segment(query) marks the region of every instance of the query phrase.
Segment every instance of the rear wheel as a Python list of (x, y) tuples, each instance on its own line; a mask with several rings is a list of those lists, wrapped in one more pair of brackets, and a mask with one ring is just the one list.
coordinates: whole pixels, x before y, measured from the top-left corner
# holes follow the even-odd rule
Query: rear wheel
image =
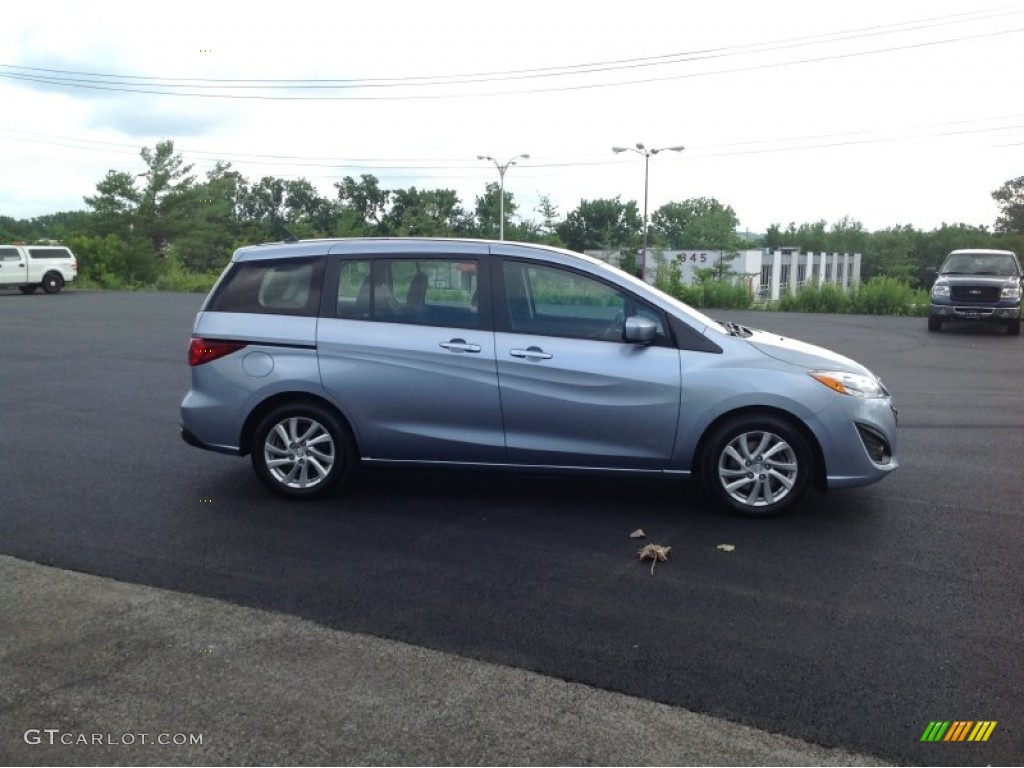
[(57, 272), (47, 272), (43, 279), (42, 286), (44, 291), (48, 294), (53, 294), (57, 293), (63, 288), (65, 283), (63, 277)]
[(37, 287), (36, 285), (23, 285), (19, 286), (19, 290), (24, 294), (28, 295), (34, 293)]
[(1017, 318), (1009, 321), (1007, 330), (1008, 334), (1016, 336), (1020, 335), (1021, 323), (1021, 318)]
[(263, 418), (255, 430), (250, 448), (254, 468), (259, 477), (274, 491), (293, 498), (311, 498), (324, 495), (338, 486), (348, 476), (356, 457), (354, 443), (347, 428), (327, 409), (312, 403), (279, 406)]
[(937, 332), (942, 330), (942, 320), (939, 316), (930, 315), (928, 318), (928, 330), (930, 331)]
[(702, 473), (706, 489), (714, 500), (735, 512), (748, 516), (771, 516), (781, 512), (798, 501), (805, 491), (813, 472), (813, 457), (808, 441), (801, 432), (784, 419), (770, 414), (740, 416), (719, 425), (709, 437)]

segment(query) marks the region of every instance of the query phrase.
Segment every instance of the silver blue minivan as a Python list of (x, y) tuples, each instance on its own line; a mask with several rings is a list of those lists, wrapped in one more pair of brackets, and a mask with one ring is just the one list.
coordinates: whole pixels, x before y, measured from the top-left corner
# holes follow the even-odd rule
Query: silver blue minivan
[(722, 506), (747, 515), (774, 515), (796, 502), (811, 484), (821, 489), (867, 485), (883, 479), (897, 467), (896, 413), (883, 382), (860, 364), (824, 349), (731, 323), (721, 324), (607, 263), (570, 251), (529, 244), (475, 240), (398, 238), (313, 240), (242, 247), (235, 254), (196, 316), (189, 352), (192, 384), (181, 406), (182, 438), (192, 446), (251, 458), (257, 475), (273, 490), (296, 499), (319, 496), (340, 486), (358, 462), (432, 467), (607, 472), (694, 477)]

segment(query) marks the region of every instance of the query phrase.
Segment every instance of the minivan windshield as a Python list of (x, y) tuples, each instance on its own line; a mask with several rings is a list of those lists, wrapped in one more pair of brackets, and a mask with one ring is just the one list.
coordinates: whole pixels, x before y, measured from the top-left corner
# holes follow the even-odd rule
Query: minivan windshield
[(1015, 259), (1008, 254), (974, 253), (962, 253), (949, 255), (940, 271), (941, 275), (980, 275), (1003, 276), (1016, 276), (1018, 272)]

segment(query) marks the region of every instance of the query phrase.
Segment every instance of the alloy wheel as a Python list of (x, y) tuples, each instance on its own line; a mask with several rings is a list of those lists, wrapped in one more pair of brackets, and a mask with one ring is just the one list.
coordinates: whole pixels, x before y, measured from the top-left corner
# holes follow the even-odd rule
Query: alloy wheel
[(799, 472), (799, 464), (796, 451), (784, 438), (770, 431), (753, 430), (740, 433), (730, 440), (720, 454), (717, 465), (718, 478), (725, 492), (734, 500), (745, 507), (766, 507), (774, 505), (785, 499), (796, 485)]

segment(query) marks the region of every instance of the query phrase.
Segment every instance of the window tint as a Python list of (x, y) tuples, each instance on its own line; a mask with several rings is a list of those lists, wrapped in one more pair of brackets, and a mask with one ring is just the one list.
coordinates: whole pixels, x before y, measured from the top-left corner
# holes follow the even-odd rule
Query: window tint
[(244, 262), (235, 264), (227, 279), (211, 302), (209, 311), (296, 315), (316, 316), (318, 310), (323, 258), (270, 261)]
[(372, 261), (342, 261), (338, 288), (337, 305), (337, 314), (338, 318), (366, 320), (371, 319), (371, 302), (372, 294), (371, 271)]
[(65, 248), (29, 248), (28, 251), (31, 258), (36, 259), (71, 259), (71, 252)]
[(0, 260), (20, 260), (20, 255), (18, 249), (6, 247), (4, 248), (0, 248)]
[(564, 269), (508, 261), (503, 266), (508, 315), (512, 332), (617, 341), (621, 340), (625, 317), (639, 315), (654, 321), (660, 336), (664, 337), (663, 314), (653, 308), (637, 303), (625, 292), (587, 276)]
[(480, 327), (477, 297), (478, 263), (474, 260), (458, 259), (379, 259), (374, 261), (342, 261), (338, 290), (338, 316), (343, 318), (466, 328)]

